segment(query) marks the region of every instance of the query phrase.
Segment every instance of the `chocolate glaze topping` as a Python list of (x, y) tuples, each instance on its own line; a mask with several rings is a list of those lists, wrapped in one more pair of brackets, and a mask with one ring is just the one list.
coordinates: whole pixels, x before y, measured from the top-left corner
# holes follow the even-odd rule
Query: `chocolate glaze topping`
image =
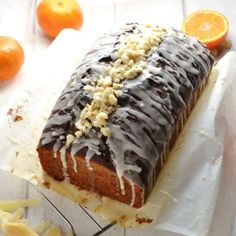
[[(141, 186), (148, 191), (153, 187), (153, 173), (157, 164), (161, 161), (160, 156), (174, 131), (175, 126), (195, 89), (202, 80), (209, 75), (214, 61), (208, 49), (195, 39), (189, 37), (178, 31), (165, 31), (160, 44), (149, 51), (145, 58), (147, 65), (139, 76), (132, 80), (127, 80), (123, 82), (122, 94), (118, 97), (118, 104), (116, 109), (110, 116), (108, 122), (112, 135), (108, 137), (103, 136), (97, 128), (92, 128), (90, 133), (74, 140), (70, 145), (66, 146), (66, 136), (70, 134), (74, 135), (76, 131), (75, 123), (78, 119), (81, 111), (92, 99), (92, 95), (82, 89), (86, 85), (94, 85), (94, 81), (101, 75), (106, 77), (106, 66), (112, 64), (116, 59), (115, 53), (128, 34), (132, 34), (139, 24), (130, 24), (117, 31), (106, 34), (97, 41), (92, 49), (85, 57), (81, 65), (77, 67), (66, 87), (59, 98), (54, 108), (42, 135), (39, 145), (49, 149), (52, 148), (56, 152), (66, 147), (66, 152), (70, 152), (75, 157), (79, 155), (95, 161), (100, 162), (110, 168), (115, 169), (119, 177), (125, 176), (132, 182)], [(75, 163), (74, 167), (75, 171), (79, 171)], [(123, 184), (121, 179), (121, 189)]]

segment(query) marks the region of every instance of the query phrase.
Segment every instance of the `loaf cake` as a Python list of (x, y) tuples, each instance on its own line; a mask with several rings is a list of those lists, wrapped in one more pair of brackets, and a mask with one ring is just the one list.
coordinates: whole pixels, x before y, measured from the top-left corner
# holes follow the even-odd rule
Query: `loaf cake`
[(133, 23), (101, 36), (72, 75), (70, 80), (61, 94), (55, 105), (44, 129), (37, 149), (43, 170), (57, 181), (68, 181), (80, 189), (84, 189), (129, 205), (136, 208), (142, 207), (151, 191), (162, 168), (170, 149), (173, 145), (184, 123), (206, 83), (210, 74), (214, 60), (210, 52), (203, 44), (179, 31), (166, 29), (156, 26)]

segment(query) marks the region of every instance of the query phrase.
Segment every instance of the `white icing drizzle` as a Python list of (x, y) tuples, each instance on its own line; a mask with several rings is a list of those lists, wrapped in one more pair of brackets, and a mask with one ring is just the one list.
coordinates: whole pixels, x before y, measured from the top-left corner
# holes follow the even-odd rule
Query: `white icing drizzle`
[(64, 178), (65, 177), (67, 176), (67, 169), (66, 154), (66, 146), (65, 146), (61, 148), (59, 154), (60, 152), (60, 159), (62, 163), (63, 168), (62, 169)]
[[(67, 135), (66, 139), (66, 143), (63, 147), (59, 149), (60, 157), (62, 163), (63, 169), (62, 167), (63, 172), (63, 176), (66, 177), (67, 177), (67, 166), (66, 155), (66, 151), (70, 144), (73, 143), (74, 139), (74, 136), (73, 136), (69, 134), (70, 135)], [(78, 172), (77, 167), (78, 167), (77, 162), (74, 155), (71, 155), (71, 157), (73, 164), (73, 170), (76, 172)], [(54, 150), (54, 158), (58, 157), (57, 156), (58, 149), (55, 149)], [(55, 148), (55, 144), (54, 147)]]
[(75, 139), (72, 145), (71, 154), (71, 156), (75, 156), (78, 150), (79, 150), (84, 147), (88, 147), (88, 149), (85, 156), (86, 163), (87, 167), (89, 170), (93, 170), (90, 163), (91, 158), (95, 155), (99, 155), (101, 154), (99, 150), (98, 151), (98, 147), (100, 143), (100, 142), (99, 138), (96, 138), (92, 136), (96, 134), (93, 132), (92, 131), (90, 135), (92, 135), (91, 139), (87, 140), (82, 137), (79, 139)]
[(92, 150), (91, 152), (91, 149), (89, 149), (86, 154), (85, 158), (86, 162), (86, 165), (89, 170), (93, 170), (93, 167), (92, 169), (90, 161), (91, 159), (95, 154)]
[[(69, 134), (66, 136), (66, 146), (65, 144), (66, 150), (70, 145), (71, 144), (72, 144), (75, 138), (73, 135)], [(78, 172), (77, 167), (78, 167), (77, 162), (74, 155), (71, 155), (72, 160), (73, 164), (73, 170), (76, 172)]]
[(71, 156), (73, 163), (73, 168), (74, 172), (78, 172), (78, 168), (77, 170), (78, 167), (77, 162), (75, 158), (75, 156), (71, 155)]
[[(120, 187), (122, 195), (125, 195), (125, 190), (123, 176), (124, 172), (117, 168), (116, 171), (116, 173), (118, 177), (120, 185)], [(120, 166), (117, 162), (117, 161), (115, 158), (113, 161), (115, 165), (116, 166)]]
[[(113, 159), (113, 161), (115, 165), (117, 175), (120, 183), (120, 187), (122, 195), (125, 195), (125, 190), (124, 181), (123, 179), (125, 171), (131, 171), (129, 170), (137, 172), (139, 172), (137, 173), (141, 172), (141, 168), (137, 166), (132, 165), (128, 165), (123, 162), (125, 161), (121, 159), (123, 158), (115, 158), (117, 159)], [(119, 150), (122, 150), (122, 147), (120, 147), (121, 149)]]
[[(140, 25), (133, 34), (128, 35), (117, 51), (116, 53), (117, 59), (112, 64), (105, 67), (102, 65), (92, 65), (90, 69), (97, 72), (101, 75), (94, 82), (95, 86), (88, 85), (83, 88), (94, 96), (91, 103), (86, 105), (81, 112), (78, 121), (74, 124), (78, 130), (75, 137), (79, 138), (84, 134), (88, 134), (93, 127), (98, 127), (104, 136), (110, 136), (111, 134), (109, 127), (107, 127), (107, 121), (111, 113), (115, 110), (117, 103), (117, 98), (120, 94), (120, 90), (123, 86), (121, 81), (133, 79), (143, 71), (146, 66), (145, 57), (146, 53), (154, 46), (157, 46), (160, 42), (164, 32), (161, 28), (148, 25), (146, 26)], [(153, 71), (157, 72), (158, 68), (152, 67)]]
[(130, 181), (132, 193), (132, 197), (130, 205), (132, 208), (135, 202), (136, 195), (135, 190), (135, 184), (131, 181)]

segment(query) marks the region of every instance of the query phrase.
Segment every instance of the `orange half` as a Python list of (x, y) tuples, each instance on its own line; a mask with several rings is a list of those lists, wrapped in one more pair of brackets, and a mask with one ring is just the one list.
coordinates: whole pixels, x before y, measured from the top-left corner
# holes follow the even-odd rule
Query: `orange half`
[(195, 37), (205, 44), (208, 48), (212, 48), (216, 47), (224, 41), (228, 32), (229, 25), (228, 22), (227, 18), (222, 14), (218, 12), (210, 10), (200, 10), (186, 17), (184, 21), (182, 26), (182, 30), (187, 34)]

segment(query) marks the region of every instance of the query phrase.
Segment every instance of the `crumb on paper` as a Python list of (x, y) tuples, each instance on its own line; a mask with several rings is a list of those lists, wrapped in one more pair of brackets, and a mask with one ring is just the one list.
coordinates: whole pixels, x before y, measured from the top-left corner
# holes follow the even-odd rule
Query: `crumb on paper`
[(127, 215), (122, 215), (119, 220), (124, 221), (127, 219)]
[(16, 122), (24, 120), (23, 119), (23, 117), (19, 115), (16, 115), (14, 121)]
[(49, 189), (51, 185), (50, 182), (46, 181), (45, 180), (42, 184), (48, 189)]
[(12, 122), (19, 122), (23, 120), (23, 114), (22, 116), (23, 110), (24, 108), (27, 103), (28, 103), (29, 99), (28, 96), (31, 95), (27, 92), (28, 93), (21, 97), (21, 98), (13, 107), (9, 108), (8, 112), (7, 110), (7, 114), (10, 118), (11, 117)]
[[(119, 224), (123, 223), (123, 224), (133, 218), (131, 217), (133, 216), (127, 215), (125, 212), (123, 216), (122, 214), (117, 220), (116, 218), (116, 222), (119, 222)], [(136, 217), (133, 219), (137, 219), (135, 218), (139, 216), (137, 214), (134, 216), (132, 217)]]
[(87, 203), (88, 203), (88, 199), (87, 198), (83, 198), (82, 200), (81, 198), (81, 204), (84, 205)]
[(20, 108), (22, 107), (18, 107), (16, 108), (10, 108), (7, 113), (8, 116), (10, 116), (13, 122), (18, 122), (23, 120), (23, 116), (19, 114), (20, 112)]
[(38, 180), (38, 176), (34, 173), (32, 173), (29, 178), (31, 181), (36, 180)]
[(149, 224), (153, 222), (153, 219), (151, 219), (147, 217), (139, 217), (137, 214), (136, 216), (136, 222), (140, 224)]

